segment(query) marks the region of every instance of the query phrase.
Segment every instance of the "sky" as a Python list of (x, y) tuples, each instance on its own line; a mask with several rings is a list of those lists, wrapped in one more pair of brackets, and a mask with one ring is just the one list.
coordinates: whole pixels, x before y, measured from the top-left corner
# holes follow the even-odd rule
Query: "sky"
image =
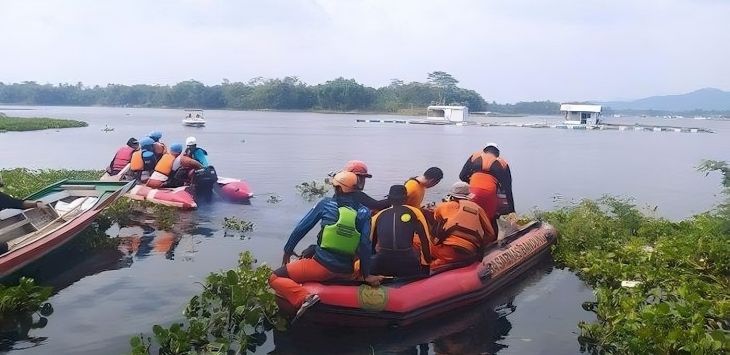
[(557, 101), (636, 99), (648, 96), (683, 93), (710, 86), (730, 91), (730, 0), (545, 0), (539, 1), (437, 0), (270, 0), (248, 1), (181, 0), (173, 1), (0, 0), (0, 82), (36, 81), (40, 83), (129, 84), (172, 84), (193, 78), (211, 86), (225, 79), (244, 82), (255, 77), (295, 76), (312, 85), (342, 76), (375, 87), (385, 86), (394, 78), (408, 81), (425, 81), (427, 73), (438, 70), (449, 72), (460, 81), (459, 86), (476, 90), (488, 101), (509, 102), (551, 99)]

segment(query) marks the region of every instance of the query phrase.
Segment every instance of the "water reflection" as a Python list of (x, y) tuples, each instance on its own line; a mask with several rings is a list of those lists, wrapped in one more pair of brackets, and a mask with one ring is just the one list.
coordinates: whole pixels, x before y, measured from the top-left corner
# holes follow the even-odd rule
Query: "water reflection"
[[(285, 332), (274, 332), (275, 349), (271, 354), (320, 354), (324, 353), (353, 354), (369, 353), (386, 354), (486, 354), (495, 353), (510, 346), (505, 340), (512, 329), (511, 319), (520, 318), (530, 318), (532, 314), (519, 314), (520, 305), (515, 299), (525, 288), (538, 282), (553, 271), (552, 260), (546, 258), (525, 274), (493, 295), (484, 303), (455, 311), (427, 322), (423, 322), (405, 328), (385, 329), (369, 329), (326, 327), (305, 323), (299, 324)], [(535, 319), (531, 327), (547, 326), (547, 320), (543, 324), (539, 319)]]

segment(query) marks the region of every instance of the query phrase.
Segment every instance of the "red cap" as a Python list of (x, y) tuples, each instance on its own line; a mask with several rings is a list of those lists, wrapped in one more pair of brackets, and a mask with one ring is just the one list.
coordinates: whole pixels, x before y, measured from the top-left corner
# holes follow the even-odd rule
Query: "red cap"
[(363, 176), (371, 179), (372, 175), (368, 173), (367, 165), (363, 162), (358, 160), (352, 160), (348, 161), (343, 169), (345, 171), (351, 172), (359, 176)]

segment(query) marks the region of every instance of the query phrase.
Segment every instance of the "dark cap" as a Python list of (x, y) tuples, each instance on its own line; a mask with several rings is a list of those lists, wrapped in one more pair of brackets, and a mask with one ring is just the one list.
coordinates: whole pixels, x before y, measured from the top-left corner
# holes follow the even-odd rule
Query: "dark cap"
[(138, 146), (139, 144), (138, 140), (135, 138), (130, 138), (127, 142), (127, 146), (134, 148)]
[(387, 197), (388, 197), (389, 201), (403, 201), (406, 199), (407, 195), (407, 191), (404, 185), (392, 185), (389, 190), (389, 193)]

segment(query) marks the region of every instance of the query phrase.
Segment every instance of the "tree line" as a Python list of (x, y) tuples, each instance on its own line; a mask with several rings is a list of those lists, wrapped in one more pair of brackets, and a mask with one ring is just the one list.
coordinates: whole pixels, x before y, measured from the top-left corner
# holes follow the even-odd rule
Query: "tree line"
[(425, 82), (406, 82), (393, 78), (389, 85), (378, 88), (368, 87), (354, 80), (341, 77), (316, 85), (309, 85), (294, 76), (271, 79), (258, 77), (245, 82), (234, 82), (224, 79), (220, 84), (209, 86), (195, 80), (182, 81), (174, 85), (150, 85), (146, 84), (128, 85), (112, 84), (89, 87), (80, 82), (76, 84), (41, 84), (31, 81), (7, 84), (0, 83), (0, 103), (12, 104), (47, 105), (151, 107), (257, 110), (261, 109), (282, 110), (330, 110), (334, 111), (415, 112), (423, 111), (428, 105), (465, 105), (472, 111), (491, 111), (509, 113), (544, 114), (555, 114), (559, 112), (559, 104), (550, 102), (523, 103), (500, 105), (494, 102), (489, 103), (476, 91), (459, 87), (459, 81), (450, 74), (442, 71), (429, 72)]

